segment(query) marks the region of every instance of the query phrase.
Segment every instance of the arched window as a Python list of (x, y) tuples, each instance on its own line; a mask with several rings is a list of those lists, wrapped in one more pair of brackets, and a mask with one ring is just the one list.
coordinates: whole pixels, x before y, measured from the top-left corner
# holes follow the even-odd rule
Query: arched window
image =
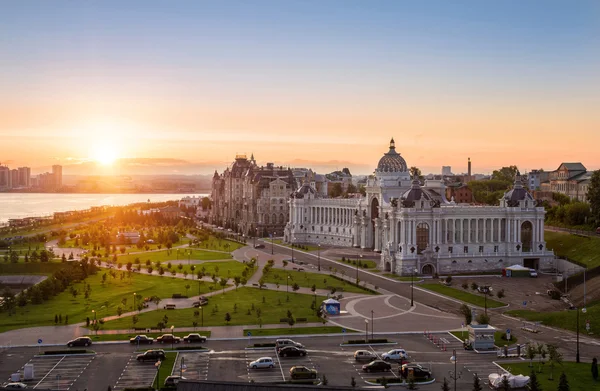
[(282, 224), (284, 223), (285, 219), (284, 215), (282, 214), (280, 214), (279, 219), (279, 223)]
[(269, 215), (267, 214), (264, 215), (264, 220), (265, 224), (269, 224)]
[(426, 249), (429, 243), (429, 227), (427, 223), (422, 222), (417, 225), (416, 233), (417, 235), (417, 253), (421, 255), (422, 251)]
[(522, 223), (521, 228), (521, 233), (522, 251), (525, 252), (530, 252), (532, 247), (533, 229), (531, 222), (527, 221), (526, 221)]

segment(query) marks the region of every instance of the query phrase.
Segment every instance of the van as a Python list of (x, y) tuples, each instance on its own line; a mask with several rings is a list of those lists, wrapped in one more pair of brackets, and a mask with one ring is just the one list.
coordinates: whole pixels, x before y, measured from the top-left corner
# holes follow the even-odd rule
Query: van
[(304, 348), (305, 347), (301, 344), (294, 341), (290, 339), (277, 339), (276, 342), (276, 349), (278, 350), (284, 347), (288, 346), (292, 346), (300, 348)]
[(164, 307), (164, 309), (169, 310), (174, 309), (172, 310), (176, 309), (176, 305), (174, 304), (166, 304)]

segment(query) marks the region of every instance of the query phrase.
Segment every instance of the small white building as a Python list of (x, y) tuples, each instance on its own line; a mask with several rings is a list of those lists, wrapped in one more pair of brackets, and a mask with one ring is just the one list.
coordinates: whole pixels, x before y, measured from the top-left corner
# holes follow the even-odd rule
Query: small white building
[(202, 197), (198, 197), (194, 196), (193, 197), (187, 196), (182, 198), (179, 202), (179, 207), (185, 206), (186, 207), (195, 207), (199, 208), (201, 207), (201, 203)]
[(546, 249), (544, 238), (544, 210), (523, 187), (518, 174), (513, 188), (504, 195), (497, 206), (479, 206), (455, 203), (446, 199), (444, 185), (442, 181), (427, 181), (422, 187), (418, 180), (411, 180), (405, 160), (395, 149), (395, 144), (392, 138), (388, 151), (380, 160), (374, 174), (367, 179), (366, 197), (350, 199), (324, 198), (308, 183), (304, 183), (289, 199), (290, 219), (283, 234), (286, 242), (301, 243), (319, 243), (331, 245), (369, 249), (381, 253), (380, 269), (402, 275), (421, 274), (442, 274), (481, 271), (498, 271), (510, 265), (519, 264), (532, 269), (551, 268), (554, 254)]

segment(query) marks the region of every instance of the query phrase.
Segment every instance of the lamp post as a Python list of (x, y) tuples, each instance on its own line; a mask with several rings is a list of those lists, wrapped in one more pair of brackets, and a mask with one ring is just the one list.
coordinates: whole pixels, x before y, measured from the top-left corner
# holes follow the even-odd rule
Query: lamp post
[(274, 253), (274, 241), (275, 231), (271, 237), (272, 241), (272, 246), (271, 248), (272, 252), (272, 256)]
[(318, 311), (316, 305), (316, 299), (317, 295), (315, 290), (314, 295), (314, 300), (315, 314), (318, 314)]
[(417, 270), (415, 267), (412, 271), (411, 276), (411, 307), (415, 306), (414, 305), (414, 276), (417, 271)]
[(156, 374), (157, 382), (156, 380), (157, 386), (157, 390), (161, 389), (160, 388), (160, 384), (159, 371), (161, 365), (161, 361), (160, 360), (155, 363), (155, 366), (157, 370), (157, 376)]
[(371, 338), (373, 341), (374, 337), (374, 310), (371, 310)]
[(290, 276), (288, 275), (286, 279), (286, 295), (289, 295), (289, 282)]
[(200, 306), (201, 312), (201, 327), (203, 327), (203, 306)]
[(457, 359), (456, 350), (453, 350), (453, 355), (450, 359), (454, 364), (454, 371), (449, 373), (451, 374), (450, 378), (454, 380), (454, 391), (457, 391), (457, 379), (461, 377), (461, 373), (457, 372)]
[(320, 244), (318, 241), (317, 245), (318, 249), (318, 269), (319, 273), (321, 271), (320, 264)]
[(173, 337), (171, 340), (172, 341), (172, 345), (171, 347), (173, 351), (174, 337), (174, 325), (173, 325), (169, 328), (171, 329), (171, 333)]
[(358, 274), (359, 260), (360, 258), (360, 263), (362, 263), (362, 253), (361, 255), (360, 253), (359, 258), (357, 258), (356, 267), (356, 282), (357, 286), (359, 282)]
[(188, 256), (188, 266), (190, 265), (191, 251), (192, 250), (187, 250)]
[(138, 294), (134, 293), (133, 294), (133, 300), (132, 311), (135, 311), (136, 299), (136, 295)]
[(292, 237), (291, 240), (291, 247), (292, 255), (291, 253), (292, 259), (292, 263), (294, 263), (294, 247), (295, 237)]
[(97, 314), (95, 310), (93, 308), (92, 312), (94, 316), (94, 327), (95, 333), (97, 336)]
[[(576, 336), (577, 334), (577, 338), (576, 359), (576, 363), (580, 363), (580, 359), (579, 340), (579, 316), (580, 318), (579, 312), (579, 308), (576, 308), (577, 312), (577, 318), (576, 327), (577, 331)], [(587, 312), (586, 308), (584, 308), (581, 310), (584, 314)]]
[(365, 343), (368, 343), (368, 327), (369, 323), (368, 319), (365, 319)]

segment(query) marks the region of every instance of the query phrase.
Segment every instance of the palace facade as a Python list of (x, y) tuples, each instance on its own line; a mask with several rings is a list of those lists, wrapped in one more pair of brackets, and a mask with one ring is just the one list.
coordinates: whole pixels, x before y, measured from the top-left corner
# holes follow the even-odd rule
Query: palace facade
[(478, 206), (457, 203), (446, 199), (443, 181), (425, 181), (423, 186), (416, 180), (411, 180), (406, 162), (396, 150), (393, 138), (386, 154), (380, 159), (374, 174), (368, 178), (365, 197), (345, 199), (324, 198), (307, 182), (290, 196), (289, 205), (290, 220), (285, 229), (284, 238), (287, 242), (324, 244), (369, 249), (381, 253), (380, 269), (401, 275), (422, 274), (444, 274), (477, 271), (493, 271), (517, 264), (536, 269), (550, 269), (553, 264), (554, 254), (546, 249), (544, 238), (544, 210), (522, 186), (521, 179), (518, 174), (512, 189), (506, 192), (497, 206)]
[(248, 236), (267, 236), (271, 234), (281, 235), (289, 218), (289, 209), (287, 201), (296, 188), (296, 183), (291, 169), (269, 163), (265, 166), (257, 166), (253, 154), (249, 160), (245, 155), (237, 155), (234, 163), (221, 174), (215, 172), (212, 180), (211, 189), (212, 207), (209, 214), (209, 222)]

